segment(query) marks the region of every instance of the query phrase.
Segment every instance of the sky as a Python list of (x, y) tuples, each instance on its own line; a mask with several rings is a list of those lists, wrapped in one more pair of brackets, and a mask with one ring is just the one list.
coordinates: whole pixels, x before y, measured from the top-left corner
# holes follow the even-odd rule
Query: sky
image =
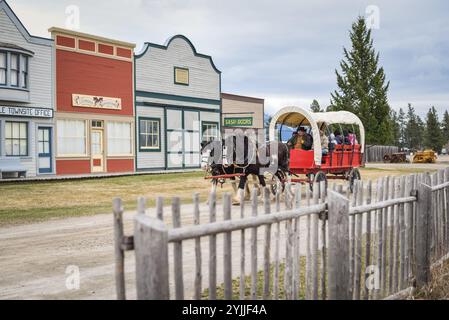
[[(439, 0), (418, 1), (350, 0), (329, 1), (271, 0), (219, 0), (121, 0), (8, 0), (9, 4), (32, 35), (49, 37), (48, 28), (53, 26), (64, 27), (79, 27), (79, 31), (135, 43), (139, 52), (145, 42), (164, 44), (172, 35), (183, 34), (191, 40), (198, 52), (212, 56), (215, 64), (222, 72), (222, 92), (265, 98), (266, 112), (272, 114), (282, 107), (294, 105), (308, 107), (314, 98), (323, 106), (330, 105), (330, 93), (336, 89), (336, 71), (343, 56), (343, 47), (350, 48), (349, 33), (351, 25), (359, 15), (366, 17), (372, 29), (375, 49), (380, 53), (380, 65), (384, 67), (387, 78), (390, 82), (389, 101), (393, 109), (406, 108), (408, 103), (412, 104), (422, 117), (433, 104), (441, 114), (449, 107), (449, 1)], [(79, 12), (79, 26), (74, 21), (71, 6), (75, 6)]]

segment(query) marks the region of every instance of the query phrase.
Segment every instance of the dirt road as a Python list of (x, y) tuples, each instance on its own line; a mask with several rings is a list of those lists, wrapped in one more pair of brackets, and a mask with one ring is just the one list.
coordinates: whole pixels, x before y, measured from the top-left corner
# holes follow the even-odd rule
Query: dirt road
[[(115, 299), (113, 252), (112, 215), (98, 215), (90, 217), (83, 217), (52, 221), (44, 223), (5, 228), (0, 231), (0, 241), (2, 245), (0, 252), (0, 299)], [(193, 290), (194, 270), (195, 261), (193, 241), (184, 241), (184, 275), (186, 298), (191, 298)], [(134, 274), (134, 256), (131, 251), (126, 257), (127, 290), (129, 299), (135, 299)], [(67, 290), (66, 281), (69, 275), (65, 272), (69, 266), (78, 266), (80, 273), (80, 290)], [(217, 282), (221, 282), (223, 278), (222, 260), (223, 240), (221, 235), (217, 237)], [(208, 279), (208, 239), (202, 239), (203, 261), (203, 286), (206, 287)], [(258, 229), (258, 265), (262, 265), (262, 257), (264, 238), (264, 227)], [(187, 204), (182, 211), (189, 214), (182, 214), (182, 225), (193, 224), (192, 208)], [(232, 254), (240, 257), (240, 232), (233, 233)], [(134, 212), (126, 212), (125, 217), (125, 232), (132, 234)], [(204, 203), (201, 207), (201, 221), (208, 221), (207, 207)], [(233, 259), (233, 276), (239, 276), (239, 259)], [(250, 253), (250, 233), (246, 232), (246, 255)], [(222, 208), (219, 204), (217, 208), (217, 220), (222, 219)], [(233, 211), (233, 218), (240, 217), (239, 208), (235, 207)], [(281, 244), (285, 241), (284, 232), (286, 227), (282, 226)], [(304, 231), (306, 222), (302, 222), (300, 228)], [(149, 209), (148, 214), (155, 216), (155, 212)], [(168, 216), (165, 223), (170, 224), (171, 220)], [(168, 258), (172, 260), (172, 251)], [(304, 253), (305, 247), (299, 249)], [(169, 208), (165, 208), (169, 216)], [(281, 259), (284, 254), (281, 249)]]

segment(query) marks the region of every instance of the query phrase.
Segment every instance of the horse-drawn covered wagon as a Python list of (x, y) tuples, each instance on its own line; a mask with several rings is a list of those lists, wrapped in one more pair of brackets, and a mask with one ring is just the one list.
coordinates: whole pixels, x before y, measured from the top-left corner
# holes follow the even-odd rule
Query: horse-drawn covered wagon
[[(299, 107), (288, 107), (282, 109), (273, 116), (269, 130), (270, 141), (266, 142), (265, 138), (257, 139), (256, 135), (251, 137), (246, 133), (242, 135), (233, 135), (225, 137), (220, 141), (213, 141), (202, 146), (202, 166), (209, 174), (205, 177), (212, 180), (214, 189), (219, 182), (240, 179), (239, 188), (243, 193), (249, 175), (256, 175), (262, 187), (267, 185), (267, 178), (274, 194), (279, 186), (283, 188), (286, 183), (307, 183), (312, 187), (315, 182), (327, 181), (329, 179), (343, 179), (349, 181), (349, 187), (352, 192), (355, 180), (362, 179), (358, 168), (363, 165), (363, 155), (365, 147), (365, 134), (364, 127), (360, 119), (352, 113), (346, 111), (314, 113)], [(288, 142), (283, 139), (285, 132), (291, 133), (292, 137)], [(236, 196), (234, 202), (238, 202), (240, 198)]]
[(349, 181), (349, 186), (352, 192), (355, 180), (361, 179), (359, 168), (364, 164), (363, 155), (365, 147), (365, 132), (363, 124), (356, 115), (348, 111), (326, 112), (314, 113), (299, 107), (286, 107), (277, 112), (273, 117), (270, 126), (270, 140), (283, 141), (284, 132), (285, 128), (294, 135), (310, 135), (313, 142), (311, 147), (305, 148), (300, 145), (291, 145), (289, 149), (289, 164), (290, 182), (308, 183), (312, 186), (315, 182), (327, 181), (329, 179), (343, 179)]

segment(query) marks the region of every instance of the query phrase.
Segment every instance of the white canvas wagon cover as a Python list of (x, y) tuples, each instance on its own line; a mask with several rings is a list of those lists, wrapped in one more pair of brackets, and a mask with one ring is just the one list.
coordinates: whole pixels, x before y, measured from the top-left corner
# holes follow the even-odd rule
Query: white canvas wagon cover
[[(359, 141), (361, 145), (361, 152), (364, 153), (365, 145), (365, 132), (363, 124), (358, 116), (348, 111), (324, 112), (314, 113), (303, 108), (295, 106), (282, 108), (274, 115), (271, 121), (269, 130), (270, 140), (277, 140), (276, 124), (282, 124), (294, 128), (303, 125), (310, 126), (312, 130), (312, 135), (315, 142), (320, 140), (319, 128), (323, 123), (327, 125), (337, 124), (356, 125), (359, 127), (360, 134)], [(321, 165), (322, 149), (321, 144), (314, 143), (314, 158), (316, 165)]]

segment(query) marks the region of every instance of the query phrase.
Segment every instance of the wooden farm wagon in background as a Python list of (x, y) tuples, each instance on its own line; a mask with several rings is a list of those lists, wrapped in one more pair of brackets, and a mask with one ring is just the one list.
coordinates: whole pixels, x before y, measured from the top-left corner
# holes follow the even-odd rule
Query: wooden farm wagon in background
[[(363, 160), (363, 155), (365, 148), (365, 132), (363, 124), (359, 118), (353, 113), (346, 111), (314, 113), (299, 107), (287, 107), (282, 109), (273, 116), (270, 126), (270, 141), (277, 140), (282, 142), (282, 130), (286, 127), (295, 130), (300, 127), (308, 127), (308, 133), (312, 135), (313, 139), (313, 146), (312, 150), (302, 150), (294, 149), (290, 150), (290, 158), (289, 169), (291, 176), (289, 180), (294, 183), (309, 183), (312, 187), (313, 183), (324, 181), (327, 183), (327, 179), (343, 179), (349, 181), (351, 192), (353, 189), (354, 181), (362, 179), (358, 168), (364, 165)], [(357, 136), (359, 143), (349, 144), (337, 144), (330, 148), (328, 154), (323, 154), (320, 136), (320, 130), (324, 130), (326, 135), (330, 135), (334, 129), (339, 129), (342, 134), (344, 129), (350, 129)], [(300, 177), (301, 174), (306, 177)]]

